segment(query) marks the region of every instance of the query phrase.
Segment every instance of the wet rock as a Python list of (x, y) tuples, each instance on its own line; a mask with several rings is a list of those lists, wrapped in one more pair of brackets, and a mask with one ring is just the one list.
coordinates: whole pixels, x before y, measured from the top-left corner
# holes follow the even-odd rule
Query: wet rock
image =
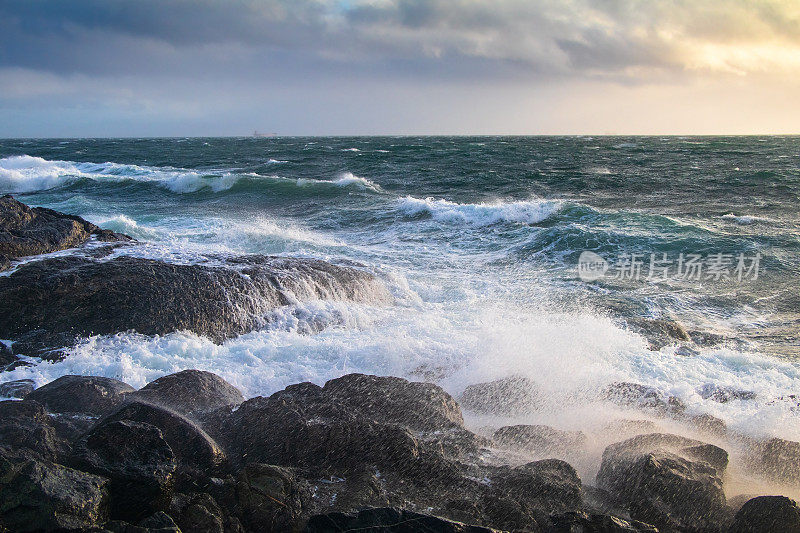
[(0, 525), (12, 531), (39, 531), (70, 530), (97, 526), (105, 521), (108, 501), (108, 480), (102, 477), (79, 471), (47, 461), (33, 454), (0, 447)]
[(162, 407), (139, 402), (133, 402), (125, 405), (104, 419), (101, 424), (124, 420), (149, 424), (158, 428), (172, 451), (179, 466), (188, 467), (193, 471), (208, 476), (216, 475), (224, 465), (226, 460), (224, 452), (210, 436), (196, 424), (178, 413)]
[(658, 529), (653, 526), (635, 520), (631, 521), (605, 514), (590, 514), (585, 512), (577, 511), (550, 516), (549, 525), (543, 529), (545, 533), (595, 532), (602, 533), (658, 533)]
[(415, 533), (421, 531), (433, 533), (491, 533), (497, 530), (478, 526), (469, 525), (411, 511), (393, 508), (374, 508), (360, 511), (356, 514), (331, 513), (310, 517), (304, 531), (308, 533), (339, 533), (349, 531), (382, 531), (396, 533)]
[(354, 468), (367, 464), (378, 465), (382, 468), (401, 469), (413, 467), (420, 457), (420, 449), (416, 438), (405, 428), (356, 418), (342, 406), (326, 403), (316, 404), (292, 403), (279, 397), (255, 398), (244, 403), (232, 414), (221, 434), (226, 433), (234, 437), (228, 445), (242, 462), (259, 462), (284, 466), (301, 467), (323, 470), (327, 468)]
[(36, 452), (49, 459), (54, 459), (64, 451), (65, 444), (57, 437), (55, 429), (42, 405), (34, 401), (26, 400), (19, 401), (13, 400), (0, 401), (0, 444), (15, 447), (27, 448)]
[(724, 437), (727, 433), (727, 426), (724, 421), (710, 414), (701, 414), (699, 415), (685, 415), (682, 419), (690, 425), (702, 433), (713, 436)]
[[(429, 428), (448, 428), (461, 433), (470, 433), (460, 426), (460, 412), (452, 399), (438, 387), (402, 380), (377, 378), (373, 376), (355, 375), (330, 382), (323, 388), (308, 384), (288, 388), (267, 398), (259, 397), (246, 401), (233, 412), (225, 409), (204, 419), (204, 426), (240, 464), (255, 462), (284, 466), (308, 468), (321, 475), (372, 466), (385, 470), (430, 479), (438, 475), (449, 475), (454, 466), (445, 458), (444, 444), (436, 440), (428, 445), (428, 437), (436, 435), (434, 431), (412, 432), (408, 427)], [(440, 429), (443, 436), (451, 430)]]
[(227, 266), (181, 265), (127, 256), (98, 261), (87, 257), (70, 256), (42, 260), (22, 265), (12, 275), (0, 277), (0, 301), (4, 301), (6, 311), (0, 317), (0, 338), (16, 339), (25, 335), (31, 343), (55, 348), (68, 345), (76, 338), (134, 330), (144, 335), (161, 335), (180, 330), (191, 331), (219, 342), (263, 326), (274, 309), (300, 300), (317, 299), (348, 300), (382, 303), (391, 301), (391, 297), (384, 285), (368, 272), (352, 267), (339, 266), (319, 260), (257, 256), (229, 260)]
[(129, 399), (134, 398), (161, 405), (188, 416), (194, 414), (213, 410), (221, 407), (241, 404), (244, 400), (240, 391), (222, 378), (210, 372), (195, 370), (185, 370), (180, 372), (164, 376), (149, 383), (141, 389), (129, 395)]
[(667, 345), (675, 344), (680, 341), (692, 341), (686, 330), (677, 321), (666, 319), (628, 318), (626, 321), (630, 328), (644, 336), (649, 341), (651, 350), (658, 350)]
[(733, 400), (752, 400), (756, 398), (755, 392), (723, 386), (719, 386), (714, 384), (705, 384), (696, 392), (704, 399), (708, 399), (720, 403), (726, 403)]
[(745, 503), (735, 516), (733, 523), (729, 529), (730, 533), (800, 533), (800, 509), (795, 501), (783, 496), (761, 496), (752, 499)]
[(252, 463), (242, 470), (237, 483), (237, 491), (238, 503), (242, 511), (244, 525), (254, 530), (284, 531), (295, 530), (299, 528), (304, 505), (304, 499), (308, 497), (303, 486), (289, 469), (264, 464)]
[(563, 431), (544, 425), (516, 425), (503, 427), (494, 432), (493, 439), (498, 445), (513, 448), (534, 454), (543, 455), (555, 455), (563, 457), (585, 445), (587, 440), (586, 435), (579, 431)]
[(598, 485), (629, 505), (631, 518), (669, 530), (674, 529), (691, 531), (717, 527), (726, 510), (721, 478), (727, 465), (727, 452), (715, 446), (675, 435), (661, 434), (639, 436), (607, 447), (597, 477)]
[(648, 420), (620, 419), (606, 425), (603, 429), (604, 432), (615, 436), (618, 438), (626, 438), (638, 435), (658, 432), (658, 425), (652, 421)]
[[(182, 530), (195, 533), (223, 533), (225, 529), (225, 519), (223, 511), (213, 497), (206, 493), (199, 493), (186, 496), (182, 498), (176, 496), (173, 501), (173, 508), (179, 508), (178, 521)], [(262, 529), (271, 530), (263, 524)]]
[(68, 215), (44, 208), (32, 208), (16, 200), (10, 194), (0, 198), (0, 253), (7, 259), (42, 254), (70, 248), (83, 244), (94, 234), (101, 241), (130, 241), (131, 237), (102, 229), (77, 216)]
[(667, 395), (653, 387), (641, 384), (626, 382), (614, 382), (604, 388), (601, 394), (601, 398), (622, 406), (635, 408), (663, 415), (670, 414), (682, 414), (686, 408), (683, 402), (677, 397)]
[(800, 443), (778, 438), (773, 438), (766, 442), (763, 447), (763, 451), (761, 455), (761, 461), (764, 469), (767, 476), (776, 481), (787, 484), (800, 484)]
[(81, 413), (57, 413), (49, 415), (50, 422), (55, 430), (57, 437), (68, 443), (72, 443), (92, 428), (98, 422), (98, 417)]
[(362, 418), (405, 425), (410, 428), (419, 430), (444, 429), (463, 426), (463, 419), (461, 411), (455, 400), (439, 386), (430, 383), (410, 382), (402, 378), (355, 374), (350, 374), (329, 381), (324, 385), (323, 393), (334, 402), (339, 403)]
[(545, 523), (548, 514), (575, 511), (581, 508), (581, 482), (574, 468), (566, 462), (556, 459), (547, 459), (528, 463), (519, 467), (502, 469), (491, 475), (492, 488), (521, 503), (536, 516), (539, 523)]
[(117, 406), (122, 402), (125, 393), (134, 391), (132, 387), (118, 380), (110, 378), (93, 376), (65, 375), (37, 389), (30, 394), (28, 399), (36, 401), (45, 406), (50, 413), (82, 413), (98, 416), (108, 412)]
[(167, 510), (172, 493), (176, 466), (175, 456), (158, 428), (149, 424), (122, 420), (102, 424), (88, 433), (75, 444), (71, 461), (77, 468), (107, 477), (111, 480), (111, 518), (135, 522), (158, 511)]
[(32, 379), (24, 379), (11, 381), (0, 384), (0, 397), (23, 399), (35, 389), (35, 385)]
[(513, 376), (492, 381), (467, 386), (459, 398), (459, 403), (463, 409), (480, 414), (507, 415), (516, 415), (532, 411), (537, 407), (537, 387), (531, 380), (522, 376)]

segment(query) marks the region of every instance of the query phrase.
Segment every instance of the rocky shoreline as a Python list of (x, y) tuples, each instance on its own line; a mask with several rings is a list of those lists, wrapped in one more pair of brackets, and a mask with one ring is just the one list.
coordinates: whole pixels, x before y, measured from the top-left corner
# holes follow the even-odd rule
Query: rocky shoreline
[[(721, 419), (690, 413), (680, 400), (638, 383), (612, 383), (597, 398), (643, 416), (619, 421), (609, 429), (597, 474), (582, 478), (568, 459), (586, 449), (593, 436), (543, 425), (521, 424), (479, 428), (465, 425), (464, 412), (502, 419), (535, 412), (539, 401), (534, 384), (519, 376), (470, 386), (456, 399), (436, 384), (352, 373), (323, 384), (297, 383), (266, 397), (245, 398), (240, 391), (217, 375), (196, 369), (161, 377), (139, 389), (107, 377), (63, 376), (38, 388), (29, 379), (0, 383), (0, 396), (14, 399), (0, 402), (0, 531), (221, 532), (303, 531), (578, 532), (800, 532), (800, 508), (787, 496), (730, 496), (731, 467), (746, 468), (795, 492), (800, 488), (800, 443), (779, 439), (761, 442), (728, 431)], [(0, 338), (14, 340), (8, 347), (0, 342), (0, 365), (7, 370), (26, 363), (24, 356), (53, 358), (81, 337), (131, 331), (152, 335), (187, 329), (220, 341), (263, 326), (271, 311), (292, 301), (319, 298), (386, 303), (392, 298), (380, 281), (362, 267), (314, 260), (257, 256), (221, 258), (207, 264), (174, 264), (118, 252), (137, 245), (130, 237), (103, 230), (78, 217), (26, 206), (8, 196), (0, 198), (0, 289)], [(717, 403), (749, 398), (749, 391), (713, 387), (701, 393)], [(641, 324), (664, 339), (691, 337), (669, 324)], [(674, 421), (687, 431), (665, 431), (657, 421)], [(75, 247), (73, 254), (53, 253)]]
[[(793, 500), (778, 495), (726, 500), (724, 489), (729, 453), (716, 445), (673, 434), (644, 433), (607, 446), (597, 477), (586, 484), (569, 463), (555, 458), (508, 464), (505, 452), (532, 450), (558, 437), (558, 430), (544, 426), (501, 427), (489, 438), (466, 429), (458, 402), (436, 384), (350, 373), (320, 386), (301, 382), (269, 396), (245, 400), (237, 389), (212, 373), (189, 370), (161, 377), (138, 390), (111, 378), (67, 375), (39, 388), (20, 392), (21, 400), (0, 401), (0, 522), (8, 531), (103, 531), (122, 532), (177, 531), (232, 532), (253, 531), (604, 531), (613, 532), (692, 531), (798, 531), (800, 511)], [(800, 457), (800, 444), (787, 442), (772, 458), (796, 465)]]

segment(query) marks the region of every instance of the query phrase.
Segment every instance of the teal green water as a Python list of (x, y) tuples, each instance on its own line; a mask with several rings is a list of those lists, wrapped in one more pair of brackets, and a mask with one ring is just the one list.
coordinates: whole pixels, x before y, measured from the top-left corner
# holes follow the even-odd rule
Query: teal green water
[[(565, 383), (571, 392), (588, 390), (612, 379), (648, 381), (702, 404), (692, 391), (710, 381), (745, 385), (771, 398), (797, 391), (800, 380), (798, 329), (800, 325), (800, 137), (374, 137), (370, 138), (277, 138), (0, 140), (0, 193), (11, 192), (21, 201), (76, 214), (149, 243), (134, 253), (191, 263), (218, 253), (261, 253), (302, 255), (360, 262), (380, 275), (398, 297), (395, 307), (377, 310), (326, 304), (289, 310), (273, 331), (258, 332), (219, 347), (190, 336), (149, 339), (132, 335), (90, 341), (62, 368), (37, 368), (40, 381), (62, 371), (89, 371), (91, 357), (106, 357), (102, 370), (136, 382), (184, 365), (203, 365), (224, 373), (252, 395), (301, 379), (319, 380), (350, 370), (433, 376), (455, 392), (469, 382), (511, 371)], [(674, 347), (651, 353), (644, 340), (625, 329), (625, 317), (673, 317), (690, 329), (721, 335), (722, 345), (690, 347), (700, 355), (690, 358), (674, 355)], [(615, 265), (630, 254), (639, 254), (646, 275), (651, 255), (667, 257), (673, 269), (666, 280), (604, 278), (587, 284), (577, 276), (578, 256), (589, 249)], [(705, 263), (716, 253), (730, 259), (726, 276), (681, 279), (676, 272), (679, 255), (699, 254)], [(766, 430), (792, 413), (767, 403), (718, 414), (735, 422), (761, 412)], [(735, 268), (739, 256), (750, 262), (759, 254), (758, 278), (737, 279)], [(315, 336), (303, 333), (302, 322), (324, 316), (331, 326)]]

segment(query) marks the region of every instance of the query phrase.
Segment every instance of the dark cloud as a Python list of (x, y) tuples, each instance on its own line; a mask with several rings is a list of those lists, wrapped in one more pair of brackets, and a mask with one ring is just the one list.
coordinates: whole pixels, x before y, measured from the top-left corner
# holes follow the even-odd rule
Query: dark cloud
[(292, 72), (298, 64), (307, 66), (312, 73), (346, 69), (426, 75), (460, 76), (474, 68), (477, 76), (519, 73), (519, 69), (534, 75), (617, 75), (631, 68), (681, 69), (684, 65), (681, 47), (688, 40), (716, 43), (755, 41), (767, 37), (800, 41), (798, 14), (790, 2), (710, 0), (703, 1), (659, 0), (495, 0), (487, 3), (464, 0), (399, 0), (343, 2), (328, 0), (3, 0), (0, 4), (0, 67), (23, 67), (55, 72), (190, 71), (217, 70), (225, 73), (231, 65), (264, 74), (277, 68)]

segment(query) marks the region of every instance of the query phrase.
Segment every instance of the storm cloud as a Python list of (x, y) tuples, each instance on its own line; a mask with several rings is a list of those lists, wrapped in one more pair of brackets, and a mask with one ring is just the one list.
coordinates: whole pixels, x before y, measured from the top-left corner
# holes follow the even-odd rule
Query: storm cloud
[[(162, 107), (171, 112), (217, 101), (225, 105), (224, 93), (251, 100), (295, 87), (308, 92), (310, 87), (332, 84), (328, 91), (391, 84), (400, 91), (441, 84), (484, 91), (487, 84), (526, 84), (539, 87), (555, 84), (609, 83), (619, 87), (697, 80), (718, 80), (730, 76), (790, 76), (800, 74), (800, 2), (765, 0), (405, 0), (0, 0), (0, 111), (21, 113), (44, 90), (31, 80), (51, 87), (48, 104), (71, 101), (70, 89), (83, 94), (82, 104), (114, 107), (121, 100)], [(171, 89), (183, 85), (185, 96), (178, 100)]]

